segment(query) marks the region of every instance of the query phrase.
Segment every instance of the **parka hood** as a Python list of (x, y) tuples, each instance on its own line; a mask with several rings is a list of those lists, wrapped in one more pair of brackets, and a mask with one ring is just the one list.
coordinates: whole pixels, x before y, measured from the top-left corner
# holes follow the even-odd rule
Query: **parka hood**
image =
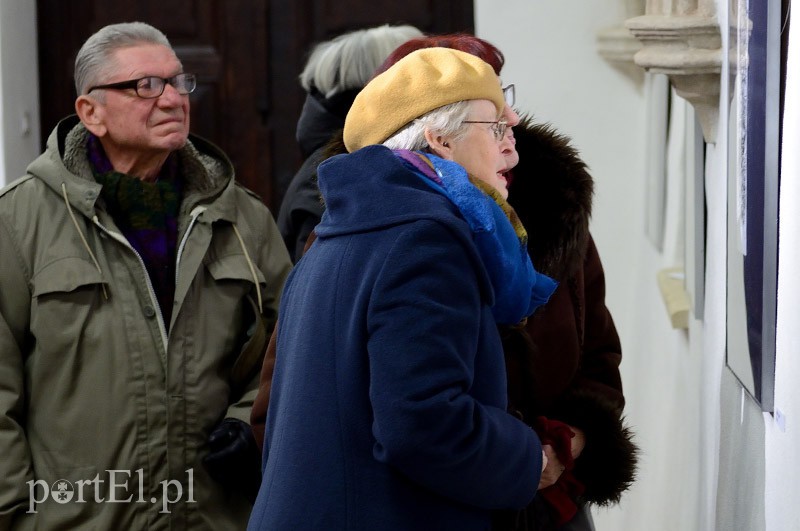
[[(40, 180), (61, 197), (65, 194), (72, 208), (90, 218), (94, 215), (96, 202), (100, 195), (101, 185), (95, 181), (85, 148), (89, 133), (75, 114), (60, 121), (49, 136), (44, 153), (32, 161), (26, 170), (30, 175)], [(210, 142), (190, 134), (186, 145), (177, 151), (183, 167), (182, 174), (185, 180), (181, 213), (193, 209), (197, 204), (214, 201), (216, 218), (235, 219), (232, 200), (226, 193), (234, 184), (234, 171), (231, 162), (221, 150)]]
[(350, 90), (335, 94), (327, 99), (317, 91), (313, 89), (306, 97), (297, 125), (296, 136), (303, 158), (307, 158), (315, 151), (326, 143), (336, 131), (344, 127), (345, 118), (358, 90)]

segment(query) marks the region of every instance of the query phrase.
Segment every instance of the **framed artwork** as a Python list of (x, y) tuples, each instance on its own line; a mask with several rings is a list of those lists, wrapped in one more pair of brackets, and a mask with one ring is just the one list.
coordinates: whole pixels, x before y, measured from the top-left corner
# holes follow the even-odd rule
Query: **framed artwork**
[(687, 126), (690, 128), (685, 136), (686, 170), (687, 179), (685, 189), (684, 263), (685, 279), (685, 290), (689, 298), (694, 319), (700, 320), (704, 319), (706, 247), (706, 202), (704, 177), (705, 173), (705, 144), (702, 129), (693, 109), (690, 105), (687, 109)]
[(781, 60), (781, 0), (731, 0), (730, 78), (732, 82), (728, 140), (727, 334), (726, 363), (747, 391), (760, 405), (763, 411), (772, 411), (774, 407), (775, 335), (777, 302), (779, 157)]

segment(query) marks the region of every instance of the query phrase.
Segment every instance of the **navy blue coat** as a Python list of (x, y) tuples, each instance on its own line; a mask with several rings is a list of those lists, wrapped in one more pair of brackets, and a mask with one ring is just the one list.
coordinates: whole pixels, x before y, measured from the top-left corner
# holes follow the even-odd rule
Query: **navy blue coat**
[(494, 294), (468, 226), (453, 205), (412, 172), (384, 146), (371, 146), (351, 154), (334, 157), (319, 166), (319, 183), (327, 208), (317, 231), (318, 238), (288, 278), (281, 301), (276, 362), (267, 421), (262, 484), (248, 529), (395, 530), (489, 529), (492, 509), (525, 507), (535, 495), (542, 465), (540, 442), (533, 431), (506, 411), (506, 378), (502, 346), (490, 308)]

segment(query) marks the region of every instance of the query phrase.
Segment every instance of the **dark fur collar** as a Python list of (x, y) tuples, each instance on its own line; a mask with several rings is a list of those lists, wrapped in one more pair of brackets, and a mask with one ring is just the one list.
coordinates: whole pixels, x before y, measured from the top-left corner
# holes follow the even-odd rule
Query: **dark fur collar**
[(576, 149), (571, 146), (569, 137), (559, 134), (550, 124), (535, 124), (531, 117), (523, 116), (520, 124), (513, 129), (521, 162), (513, 169), (513, 180), (509, 190), (509, 200), (529, 233), (529, 252), (537, 270), (562, 281), (582, 266), (587, 247), (593, 194), (593, 181)]
[[(558, 133), (548, 124), (535, 124), (531, 117), (523, 116), (520, 124), (514, 127), (517, 149), (520, 154), (520, 162), (513, 171), (513, 181), (510, 188), (509, 203), (514, 207), (529, 235), (529, 252), (537, 270), (559, 280), (564, 280), (582, 266), (588, 243), (593, 191), (593, 181), (576, 149), (571, 146), (569, 138)], [(323, 148), (322, 160), (346, 152), (340, 129)]]

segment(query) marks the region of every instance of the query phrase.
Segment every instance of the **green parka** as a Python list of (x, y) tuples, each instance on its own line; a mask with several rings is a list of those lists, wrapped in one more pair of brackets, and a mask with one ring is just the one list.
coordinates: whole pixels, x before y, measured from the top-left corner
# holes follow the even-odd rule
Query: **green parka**
[(253, 195), (235, 182), (232, 166), (220, 149), (194, 136), (179, 152), (183, 194), (179, 218), (175, 297), (170, 324), (164, 322), (143, 263), (104, 208), (85, 151), (87, 132), (74, 116), (63, 120), (50, 136), (45, 152), (28, 166), (28, 174), (0, 192), (0, 529), (214, 529), (244, 529), (251, 506), (241, 493), (226, 492), (210, 478), (202, 464), (210, 431), (225, 417), (248, 421), (261, 360), (240, 356), (255, 330), (271, 331), (290, 260), (269, 210)]

